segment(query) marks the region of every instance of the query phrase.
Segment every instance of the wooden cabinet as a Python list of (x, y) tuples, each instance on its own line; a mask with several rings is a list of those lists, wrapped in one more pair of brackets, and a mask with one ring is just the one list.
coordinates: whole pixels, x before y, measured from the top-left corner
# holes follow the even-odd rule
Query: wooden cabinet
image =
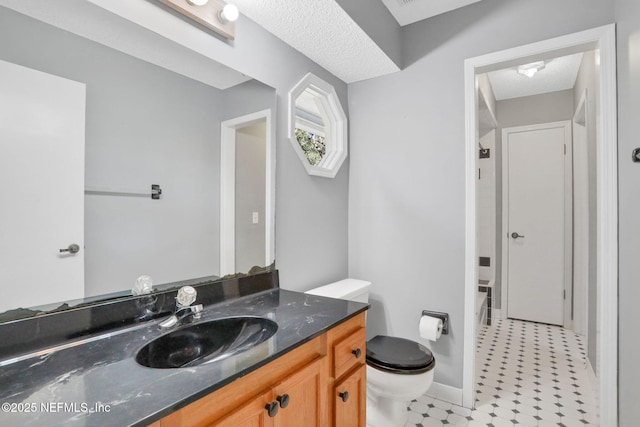
[(343, 338), (333, 345), (334, 362), (334, 374), (335, 378), (339, 378), (357, 366), (363, 363), (366, 357), (365, 339), (365, 328), (358, 328), (352, 333)]
[(327, 425), (322, 413), (322, 394), (324, 390), (322, 386), (323, 360), (319, 359), (291, 375), (269, 390), (236, 409), (229, 415), (211, 424), (211, 426), (222, 427), (254, 426), (259, 427), (319, 427)]
[(364, 321), (364, 314), (333, 329), (328, 332), (329, 340), (331, 344), (332, 368), (332, 383), (330, 401), (332, 418), (331, 423), (334, 427), (341, 427), (366, 426), (366, 333)]
[(261, 368), (198, 400), (155, 423), (152, 427), (231, 427), (365, 427), (366, 384), (364, 312), (282, 356)]
[(275, 402), (279, 402), (280, 410), (274, 418), (276, 427), (293, 427), (306, 426), (315, 427), (326, 426), (326, 414), (322, 413), (323, 396), (324, 392), (323, 383), (324, 360), (318, 360), (287, 378), (274, 388), (274, 394)]
[(272, 404), (272, 392), (269, 391), (253, 399), (236, 409), (229, 415), (211, 425), (222, 427), (236, 427), (240, 426), (253, 427), (270, 427), (274, 425), (273, 420), (275, 418), (270, 416), (266, 406)]
[(334, 387), (334, 425), (337, 427), (364, 426), (366, 422), (366, 365), (360, 365), (355, 371)]

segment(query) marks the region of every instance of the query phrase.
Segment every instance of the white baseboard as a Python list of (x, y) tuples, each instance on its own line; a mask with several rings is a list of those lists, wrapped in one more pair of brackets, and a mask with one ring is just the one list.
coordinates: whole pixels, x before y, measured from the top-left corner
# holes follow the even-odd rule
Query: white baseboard
[(589, 384), (591, 388), (592, 393), (596, 400), (596, 405), (599, 409), (600, 405), (599, 396), (600, 396), (599, 391), (599, 382), (597, 377), (588, 357), (586, 359), (586, 367), (588, 375), (589, 380)]
[(426, 394), (431, 397), (457, 405), (462, 406), (463, 398), (462, 400), (463, 393), (461, 388), (457, 388), (450, 386), (434, 382), (427, 392)]
[(493, 309), (492, 307), (492, 319), (497, 319), (495, 320), (502, 319), (503, 319), (501, 309)]

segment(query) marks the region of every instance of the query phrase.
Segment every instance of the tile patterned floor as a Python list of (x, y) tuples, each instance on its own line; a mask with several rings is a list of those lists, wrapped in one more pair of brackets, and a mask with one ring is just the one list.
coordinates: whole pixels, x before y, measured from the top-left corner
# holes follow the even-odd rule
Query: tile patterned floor
[(472, 411), (428, 396), (422, 396), (409, 405), (409, 420), (405, 427), (462, 426), (472, 427), (529, 426), (549, 427), (598, 426), (595, 394), (591, 389), (587, 371), (585, 347), (580, 336), (561, 327), (515, 320), (496, 320), (493, 326), (485, 326), (479, 331), (476, 364), (476, 409)]

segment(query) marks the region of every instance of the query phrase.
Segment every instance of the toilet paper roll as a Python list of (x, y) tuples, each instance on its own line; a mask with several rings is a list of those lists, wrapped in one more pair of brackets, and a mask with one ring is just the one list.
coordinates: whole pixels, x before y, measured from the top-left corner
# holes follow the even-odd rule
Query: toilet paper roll
[(433, 341), (435, 341), (441, 336), (443, 327), (443, 323), (441, 319), (425, 315), (421, 317), (419, 327), (420, 337)]

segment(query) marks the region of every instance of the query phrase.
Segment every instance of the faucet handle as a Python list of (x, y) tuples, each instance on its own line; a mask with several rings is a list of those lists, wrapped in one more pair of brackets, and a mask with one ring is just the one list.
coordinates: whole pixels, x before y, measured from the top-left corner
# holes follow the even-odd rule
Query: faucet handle
[(189, 286), (184, 286), (179, 289), (176, 298), (176, 300), (179, 306), (185, 307), (189, 306), (196, 300), (197, 292), (193, 287)]
[(132, 294), (137, 296), (152, 293), (153, 291), (153, 281), (151, 277), (147, 275), (143, 275), (138, 277), (132, 289)]

